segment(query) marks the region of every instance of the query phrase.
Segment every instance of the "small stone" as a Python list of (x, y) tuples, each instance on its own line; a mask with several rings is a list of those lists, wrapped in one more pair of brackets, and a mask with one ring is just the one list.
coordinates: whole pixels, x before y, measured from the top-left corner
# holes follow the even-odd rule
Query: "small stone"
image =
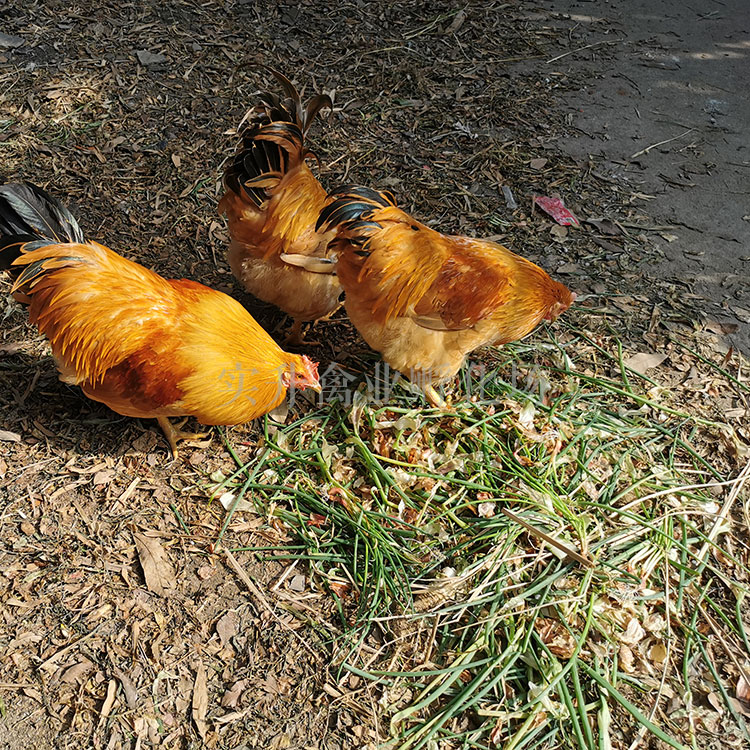
[(22, 46), (25, 44), (25, 40), (21, 37), (0, 33), (0, 48), (17, 48)]

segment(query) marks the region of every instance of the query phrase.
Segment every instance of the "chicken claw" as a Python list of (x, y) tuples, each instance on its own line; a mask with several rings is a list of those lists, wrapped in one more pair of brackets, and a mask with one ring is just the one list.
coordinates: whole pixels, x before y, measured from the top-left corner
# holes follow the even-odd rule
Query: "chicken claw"
[(199, 440), (209, 436), (210, 432), (197, 433), (193, 432), (184, 432), (179, 429), (187, 420), (187, 418), (183, 419), (177, 426), (172, 425), (167, 417), (159, 416), (157, 420), (163, 431), (167, 440), (170, 445), (174, 460), (180, 456), (177, 447), (177, 440)]
[(424, 393), (427, 400), (433, 407), (440, 409), (447, 409), (446, 401), (442, 398), (431, 384), (426, 384), (423, 388)]
[(297, 347), (304, 346), (320, 346), (321, 342), (319, 341), (305, 338), (305, 337), (301, 330), (303, 320), (296, 319), (293, 324), (283, 344), (285, 346)]

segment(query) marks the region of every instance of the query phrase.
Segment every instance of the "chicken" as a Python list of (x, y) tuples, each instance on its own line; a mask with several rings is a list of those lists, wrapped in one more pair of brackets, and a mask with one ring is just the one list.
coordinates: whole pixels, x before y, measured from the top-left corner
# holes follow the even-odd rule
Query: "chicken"
[(311, 153), (304, 147), (304, 138), (317, 113), (324, 107), (331, 108), (332, 103), (328, 95), (318, 94), (311, 99), (304, 110), (298, 92), (289, 80), (279, 73), (270, 69), (281, 84), (287, 96), (284, 100), (271, 93), (261, 94), (261, 104), (251, 111), (249, 122), (241, 132), (240, 147), (224, 173), (225, 193), (219, 203), (219, 212), (227, 214), (230, 239), (228, 259), (234, 275), (251, 294), (278, 307), (294, 319), (287, 344), (301, 344), (301, 323), (329, 315), (338, 308), (341, 289), (335, 275), (320, 275), (282, 261), (282, 253), (305, 256), (316, 255), (325, 257), (325, 244), (315, 230), (315, 223), (328, 195), (304, 160)]
[(332, 194), (329, 204), (322, 210), (316, 226), (322, 237), (328, 237), (327, 256), (335, 258), (335, 262), (291, 256), (286, 259), (319, 272), (335, 270), (345, 293), (345, 309), (366, 342), (392, 367), (423, 387), (428, 401), (435, 406), (444, 405), (434, 386), (455, 376), (470, 351), (487, 344), (499, 345), (523, 338), (543, 320), (552, 321), (572, 304), (576, 296), (536, 265), (496, 243), (464, 237), (444, 235), (419, 222), (397, 207), (393, 194), (359, 187), (345, 187)]
[(25, 182), (0, 186), (0, 263), (15, 277), (11, 291), (16, 300), (27, 305), (30, 320), (48, 338), (63, 382), (79, 385), (89, 398), (103, 403), (124, 416), (158, 419), (176, 458), (178, 440), (205, 436), (180, 431), (169, 422), (169, 417), (192, 416), (205, 425), (237, 425), (263, 415), (282, 402), (289, 387), (320, 389), (316, 364), (306, 357), (284, 352), (237, 301), (220, 292), (189, 280), (168, 280), (97, 243), (86, 241), (75, 219), (62, 204), (37, 187)]

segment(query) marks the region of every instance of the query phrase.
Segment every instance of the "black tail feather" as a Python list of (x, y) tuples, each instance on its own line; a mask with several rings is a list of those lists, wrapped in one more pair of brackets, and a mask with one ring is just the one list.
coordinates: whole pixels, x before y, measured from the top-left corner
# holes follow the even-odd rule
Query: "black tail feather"
[(315, 155), (304, 148), (305, 133), (323, 107), (333, 108), (329, 95), (319, 94), (312, 97), (304, 109), (299, 93), (290, 80), (277, 71), (267, 66), (261, 66), (276, 77), (286, 95), (284, 99), (271, 92), (262, 92), (259, 96), (260, 105), (255, 109), (241, 131), (241, 144), (234, 158), (226, 168), (224, 178), (226, 188), (239, 195), (245, 195), (254, 203), (259, 206), (270, 197), (271, 187), (257, 187), (259, 177), (273, 173), (284, 174), (308, 155)]
[(84, 242), (83, 234), (75, 219), (65, 206), (42, 189), (30, 183), (10, 183), (0, 186), (0, 236), (28, 235), (38, 239), (44, 239), (60, 243), (70, 242), (75, 243)]
[(42, 189), (30, 183), (8, 183), (0, 187), (0, 270), (8, 270), (15, 259), (21, 255), (23, 249), (30, 249), (56, 243), (81, 243), (85, 241), (83, 234), (75, 219), (65, 206)]
[(322, 210), (316, 224), (316, 231), (325, 225), (329, 227), (344, 225), (347, 229), (358, 228), (363, 228), (368, 225), (378, 227), (378, 223), (368, 221), (375, 210), (397, 205), (394, 195), (389, 191), (377, 191), (366, 187), (351, 185), (345, 185), (329, 193), (329, 197), (336, 197), (333, 201)]

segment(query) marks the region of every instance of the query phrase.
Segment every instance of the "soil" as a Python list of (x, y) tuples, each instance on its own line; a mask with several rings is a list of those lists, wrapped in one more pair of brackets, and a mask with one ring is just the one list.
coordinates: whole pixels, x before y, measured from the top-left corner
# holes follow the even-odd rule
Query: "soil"
[[(749, 347), (748, 230), (748, 103), (732, 79), (748, 70), (748, 13), (742, 0), (709, 3), (698, 12), (675, 2), (492, 2), (344, 3), (186, 0), (158, 3), (53, 0), (0, 5), (0, 147), (3, 181), (29, 179), (68, 203), (88, 235), (168, 276), (193, 278), (237, 296), (272, 331), (284, 318), (238, 290), (223, 259), (227, 237), (217, 210), (222, 163), (235, 149), (234, 131), (258, 88), (273, 85), (256, 64), (271, 64), (311, 91), (333, 91), (337, 109), (312, 134), (327, 187), (352, 180), (392, 189), (409, 211), (449, 232), (496, 237), (571, 282), (586, 305), (608, 307), (637, 348), (649, 319), (694, 326), (703, 343)], [(208, 497), (217, 472), (234, 472), (234, 457), (249, 462), (258, 446), (259, 425), (236, 427), (171, 461), (155, 425), (118, 416), (59, 382), (46, 343), (27, 325), (24, 311), (5, 297), (0, 312), (0, 747), (13, 749), (170, 747), (333, 749), (366, 747), (385, 738), (376, 703), (334, 671), (336, 610), (329, 595), (293, 578), (290, 563), (246, 550), (290, 544), (288, 530), (263, 514), (233, 519), (222, 541), (237, 560), (217, 552), (225, 511)], [(341, 314), (316, 332), (321, 368), (363, 346)], [(609, 220), (568, 234), (532, 206), (533, 195), (558, 193), (580, 217)], [(307, 619), (286, 612), (289, 599), (310, 615)], [(520, 207), (510, 206), (502, 187), (510, 187)], [(678, 136), (638, 157), (633, 153)], [(638, 245), (625, 253), (624, 237)]]
[(559, 146), (574, 157), (591, 158), (603, 172), (649, 196), (648, 209), (656, 224), (669, 225), (655, 240), (658, 257), (643, 268), (647, 280), (677, 280), (689, 294), (698, 324), (713, 319), (730, 331), (725, 341), (750, 355), (750, 97), (746, 96), (750, 66), (750, 5), (744, 0), (720, 0), (692, 5), (675, 0), (615, 0), (595, 3), (578, 0), (556, 0), (541, 4), (568, 28), (572, 47), (580, 50), (548, 64), (549, 72), (560, 71), (584, 81), (580, 89), (561, 98), (557, 104), (568, 116), (573, 130)]

